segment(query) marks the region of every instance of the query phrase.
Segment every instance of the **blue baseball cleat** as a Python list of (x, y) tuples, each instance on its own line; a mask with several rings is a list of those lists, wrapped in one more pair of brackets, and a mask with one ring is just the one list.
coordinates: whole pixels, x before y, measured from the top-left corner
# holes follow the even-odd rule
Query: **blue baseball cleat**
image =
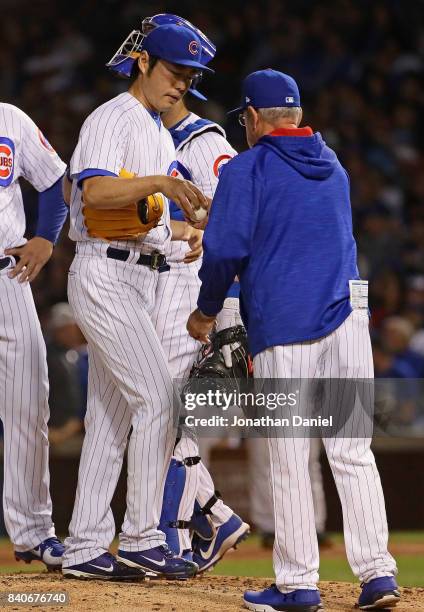
[(85, 580), (94, 579), (116, 581), (130, 581), (141, 580), (145, 578), (145, 572), (140, 569), (130, 567), (119, 562), (111, 553), (104, 553), (98, 557), (87, 562), (67, 567), (62, 569), (63, 576), (66, 578), (75, 578)]
[(146, 577), (154, 578), (177, 579), (183, 580), (195, 576), (198, 570), (198, 566), (194, 562), (178, 556), (165, 544), (160, 546), (143, 551), (129, 552), (131, 551), (118, 550), (117, 559), (130, 567), (143, 569), (146, 573)]
[(396, 580), (392, 577), (382, 577), (371, 580), (370, 582), (361, 584), (362, 591), (357, 604), (356, 607), (362, 610), (374, 610), (391, 608), (395, 607), (400, 599), (400, 594)]
[(192, 543), (193, 553), (193, 559), (199, 567), (199, 573), (211, 568), (231, 549), (236, 547), (242, 540), (246, 539), (250, 532), (250, 526), (242, 521), (240, 517), (234, 513), (227, 522), (217, 528), (216, 533), (212, 540), (203, 540), (194, 534)]
[(318, 590), (313, 590), (299, 589), (285, 594), (280, 591), (275, 584), (268, 588), (261, 591), (246, 591), (244, 594), (244, 604), (250, 610), (257, 612), (315, 612), (323, 608)]
[(35, 560), (43, 562), (49, 571), (57, 571), (61, 569), (62, 565), (62, 560), (64, 551), (64, 547), (58, 538), (54, 537), (46, 539), (36, 547), (30, 550), (22, 552), (14, 551), (16, 561), (23, 561), (28, 564)]

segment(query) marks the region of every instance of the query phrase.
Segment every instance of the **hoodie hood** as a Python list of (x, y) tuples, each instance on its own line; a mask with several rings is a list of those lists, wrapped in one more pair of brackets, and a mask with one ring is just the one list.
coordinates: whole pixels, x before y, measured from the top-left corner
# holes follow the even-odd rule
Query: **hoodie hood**
[[(338, 163), (337, 157), (333, 150), (327, 147), (319, 132), (312, 134), (311, 131), (307, 132), (307, 128), (299, 129), (299, 135), (279, 135), (280, 129), (259, 139), (256, 146), (262, 146), (271, 150), (299, 173), (306, 178), (314, 180), (325, 180), (333, 173)], [(295, 130), (284, 130), (284, 132), (295, 133)]]

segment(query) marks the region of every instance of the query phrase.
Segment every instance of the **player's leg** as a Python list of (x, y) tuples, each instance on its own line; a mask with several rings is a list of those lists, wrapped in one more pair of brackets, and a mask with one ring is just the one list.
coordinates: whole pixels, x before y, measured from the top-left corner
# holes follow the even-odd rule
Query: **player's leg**
[(272, 548), (274, 541), (274, 512), (271, 485), (271, 481), (269, 451), (267, 440), (262, 437), (251, 437), (247, 439), (248, 455), (249, 477), (249, 488), (250, 510), (252, 520), (257, 530), (260, 532), (263, 546), (267, 548)]
[[(103, 366), (125, 399), (131, 412), (131, 424), (133, 428), (133, 443), (128, 458), (128, 477), (127, 512), (120, 539), (120, 550), (124, 552), (144, 550), (160, 546), (164, 541), (164, 535), (157, 530), (165, 475), (168, 465), (175, 435), (172, 416), (173, 395), (171, 378), (162, 348), (152, 325), (149, 315), (154, 304), (157, 274), (143, 266), (129, 265), (99, 257), (93, 258), (77, 256), (71, 269), (69, 283), (69, 296), (79, 324), (89, 343), (91, 349), (96, 351)], [(97, 504), (96, 495), (87, 489), (85, 494), (91, 505)], [(103, 447), (103, 440), (99, 439), (96, 445), (99, 451), (110, 454), (112, 449)], [(95, 415), (90, 427), (95, 430), (103, 416)]]
[(201, 345), (198, 341), (191, 338), (186, 329), (187, 320), (189, 315), (196, 307), (200, 283), (198, 272), (200, 267), (199, 263), (185, 264), (171, 262), (169, 272), (160, 275), (157, 284), (155, 305), (152, 314), (152, 321), (167, 358), (172, 375), (175, 381), (183, 381), (187, 378)]
[[(258, 437), (248, 438), (248, 444), (250, 495), (250, 504), (252, 520), (261, 535), (263, 547), (272, 547), (274, 542), (274, 513), (270, 478), (269, 451), (266, 439)], [(311, 482), (316, 527), (319, 543), (321, 547), (321, 537), (325, 537), (326, 506), (320, 457), (321, 449), (321, 440), (317, 438), (310, 438), (309, 471)]]
[[(243, 595), (246, 606), (253, 610), (278, 609), (299, 609), (315, 612), (322, 607), (319, 592), (317, 588), (319, 557), (310, 477), (308, 468), (310, 440), (301, 433), (295, 433), (291, 430), (286, 431), (285, 437), (269, 437), (271, 479), (275, 514), (275, 536), (273, 558), (276, 580), (274, 585), (262, 591), (248, 591)], [(315, 371), (318, 367), (322, 351), (322, 341), (316, 341), (292, 345), (271, 347), (254, 357), (254, 376), (258, 379), (297, 379), (314, 376)], [(293, 416), (303, 413), (313, 389), (308, 380), (304, 380), (299, 388), (298, 400), (295, 406), (285, 406), (282, 416), (291, 420)], [(296, 380), (296, 386), (301, 381)]]
[(188, 558), (192, 558), (190, 530), (196, 494), (199, 486), (199, 470), (200, 458), (198, 454), (197, 439), (185, 433), (178, 441), (174, 449), (173, 455), (166, 479), (161, 517), (159, 528), (165, 533), (167, 542), (171, 549), (175, 552)]
[[(200, 282), (198, 278), (199, 263), (195, 262), (189, 265), (171, 261), (169, 273), (160, 275), (157, 286), (155, 307), (152, 316), (152, 320), (166, 355), (175, 385), (187, 378), (200, 347), (200, 343), (190, 337), (186, 330), (186, 322), (191, 311), (195, 308)], [(191, 519), (196, 495), (199, 484), (199, 451), (196, 437), (181, 434), (173, 452), (173, 461), (169, 469), (165, 485), (164, 502), (161, 517), (160, 528), (165, 532), (168, 544), (175, 552), (182, 553), (191, 549), (189, 530), (187, 526)]]
[(19, 558), (29, 561), (33, 558), (42, 559), (46, 553), (50, 565), (60, 565), (62, 546), (58, 555), (56, 550), (45, 550), (41, 543), (54, 537), (54, 528), (51, 515), (52, 507), (49, 490), (48, 445), (48, 381), (45, 346), (29, 283), (20, 284), (17, 279), (9, 279), (5, 270), (0, 273), (0, 317), (2, 330), (0, 340), (0, 413), (4, 430), (4, 485), (3, 496), (5, 524)]
[[(217, 553), (221, 550), (221, 555), (239, 539), (241, 524), (243, 535), (250, 529), (215, 494), (215, 488), (211, 477), (205, 466), (197, 460), (199, 456), (198, 442), (194, 437), (183, 430), (173, 453), (174, 459), (180, 463), (179, 468), (173, 461), (165, 487), (165, 504), (162, 514), (161, 527), (167, 531), (167, 541), (185, 551), (189, 540), (188, 530), (183, 527), (192, 518), (196, 497), (199, 511), (196, 528), (206, 530), (216, 537), (217, 531), (210, 531), (211, 525), (201, 512), (202, 507), (208, 508), (208, 514), (213, 524), (219, 527), (226, 524), (227, 533), (224, 529), (214, 544), (214, 555), (208, 555), (208, 562), (218, 561)], [(186, 322), (190, 313), (196, 306), (200, 282), (198, 276), (199, 262), (190, 265), (171, 263), (170, 271), (159, 278), (157, 290), (157, 299), (152, 319), (168, 359), (174, 381), (184, 381), (188, 376), (192, 365), (200, 348), (200, 343), (192, 339), (186, 331)], [(177, 521), (180, 526), (179, 533), (175, 535), (175, 530), (166, 528)], [(203, 556), (198, 560), (202, 570), (205, 563)], [(229, 546), (223, 551), (223, 537)], [(231, 526), (226, 523), (234, 516)], [(210, 549), (209, 537), (206, 549)], [(172, 504), (168, 502), (172, 497)]]
[[(383, 492), (373, 453), (370, 448), (371, 438), (371, 420), (368, 429), (370, 437), (357, 437), (365, 434), (357, 426), (370, 419), (356, 393), (356, 402), (352, 413), (340, 434), (323, 440), (342, 505), (345, 541), (348, 559), (353, 571), (361, 581), (367, 583), (376, 578), (393, 576), (397, 573), (395, 561), (388, 551), (388, 529)], [(361, 380), (373, 378), (373, 365), (371, 345), (369, 336), (367, 310), (355, 310), (348, 318), (331, 336), (330, 352), (326, 360), (325, 376), (332, 379), (349, 380), (358, 380), (361, 389)]]
[[(302, 432), (296, 433), (291, 430), (285, 436), (269, 438), (271, 480), (275, 517), (275, 536), (273, 560), (277, 587), (286, 592), (295, 589), (315, 589), (318, 578), (319, 555), (315, 524), (315, 517), (308, 463), (309, 465), (310, 438), (302, 436)], [(292, 345), (271, 347), (254, 358), (254, 374), (256, 379), (305, 379), (298, 405), (284, 407), (284, 416), (290, 420), (293, 415), (301, 414), (303, 404), (309, 392), (309, 386), (306, 377), (313, 377), (318, 367), (323, 348), (320, 341)]]
[(66, 541), (65, 567), (87, 562), (107, 552), (115, 534), (115, 524), (110, 505), (122, 467), (123, 459), (131, 424), (131, 413), (126, 401), (104, 367), (96, 352), (89, 349), (89, 365), (87, 407), (85, 419), (85, 434), (80, 462), (77, 490), (72, 519), (69, 528), (69, 536)]

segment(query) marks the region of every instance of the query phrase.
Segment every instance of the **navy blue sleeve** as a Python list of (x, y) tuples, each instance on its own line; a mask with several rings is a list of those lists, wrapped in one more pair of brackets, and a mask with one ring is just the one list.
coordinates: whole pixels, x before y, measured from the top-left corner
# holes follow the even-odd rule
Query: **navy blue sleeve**
[(239, 156), (228, 163), (222, 173), (212, 202), (209, 220), (204, 234), (203, 243), (204, 252), (202, 265), (199, 274), (202, 283), (197, 304), (200, 310), (208, 316), (214, 316), (221, 310), (227, 293), (234, 281), (235, 275), (240, 275), (248, 262), (251, 251), (252, 239), (256, 225), (259, 182), (248, 174)]
[(35, 236), (44, 238), (55, 244), (67, 217), (69, 209), (63, 199), (62, 184), (63, 175), (59, 180), (54, 183), (51, 187), (44, 191), (39, 193), (38, 200), (38, 221)]

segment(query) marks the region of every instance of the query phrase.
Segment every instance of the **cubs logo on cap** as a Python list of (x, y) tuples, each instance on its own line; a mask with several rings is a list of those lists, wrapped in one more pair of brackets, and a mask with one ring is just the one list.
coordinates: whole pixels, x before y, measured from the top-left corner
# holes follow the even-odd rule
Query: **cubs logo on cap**
[(192, 40), (189, 45), (189, 50), (193, 55), (197, 55), (199, 52), (199, 45), (197, 41), (193, 40)]
[(14, 144), (12, 140), (6, 137), (0, 137), (0, 186), (5, 187), (9, 186), (13, 180), (14, 164), (15, 148)]
[(140, 49), (146, 51), (151, 55), (174, 64), (200, 69), (202, 71), (213, 72), (213, 70), (204, 65), (201, 60), (201, 41), (195, 32), (183, 26), (171, 25), (163, 25), (154, 28), (143, 40)]

